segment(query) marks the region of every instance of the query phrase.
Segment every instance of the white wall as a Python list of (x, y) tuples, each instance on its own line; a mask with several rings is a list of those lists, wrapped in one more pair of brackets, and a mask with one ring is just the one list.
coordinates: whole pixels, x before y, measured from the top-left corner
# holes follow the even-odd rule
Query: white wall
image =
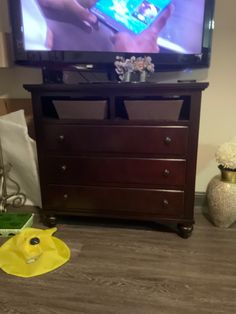
[[(29, 83), (41, 83), (41, 74), (40, 70), (36, 69), (20, 67), (13, 66), (9, 68), (0, 68), (0, 97), (4, 97), (21, 98), (30, 97), (30, 95), (23, 89), (22, 85)], [(7, 0), (0, 0), (0, 32), (10, 32), (9, 18)]]
[(208, 80), (210, 84), (209, 88), (203, 94), (201, 117), (197, 174), (196, 191), (205, 191), (207, 184), (212, 176), (218, 173), (214, 155), (218, 146), (224, 142), (229, 141), (236, 140), (236, 82), (235, 78), (236, 70), (236, 21), (235, 17), (236, 7), (236, 0), (216, 0), (216, 13), (215, 18), (216, 24), (213, 41), (213, 50), (211, 66), (208, 75)]
[[(210, 179), (218, 172), (214, 158), (214, 154), (217, 146), (226, 141), (236, 139), (236, 97), (233, 97), (236, 92), (236, 86), (234, 77), (236, 72), (236, 42), (235, 38), (236, 30), (236, 21), (235, 17), (236, 7), (236, 0), (216, 0), (216, 14), (215, 16), (216, 26), (213, 39), (213, 50), (211, 66), (209, 71), (203, 70), (182, 73), (162, 74), (158, 74), (158, 81), (176, 81), (177, 78), (191, 78), (210, 82), (210, 86), (203, 94), (200, 131), (196, 187), (196, 191), (204, 192)], [(37, 83), (41, 82), (41, 74), (39, 70), (20, 67), (13, 67), (9, 69), (0, 69), (0, 96), (5, 95), (18, 98), (30, 96), (22, 87), (23, 83)], [(9, 30), (6, 8), (6, 0), (0, 0), (0, 30), (4, 31)]]

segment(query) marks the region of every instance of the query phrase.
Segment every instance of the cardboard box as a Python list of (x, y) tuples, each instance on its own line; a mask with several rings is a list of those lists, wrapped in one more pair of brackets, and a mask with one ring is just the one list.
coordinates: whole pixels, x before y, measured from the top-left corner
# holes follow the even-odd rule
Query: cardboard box
[(32, 106), (31, 99), (21, 98), (23, 99), (14, 98), (16, 99), (12, 99), (8, 98), (10, 99), (5, 99), (6, 104), (8, 113), (23, 109), (26, 117), (28, 116), (32, 116)]
[(8, 113), (5, 99), (0, 99), (0, 116), (4, 115)]
[(0, 68), (6, 68), (12, 66), (13, 62), (11, 61), (13, 60), (12, 55), (11, 35), (10, 33), (2, 32), (0, 32)]

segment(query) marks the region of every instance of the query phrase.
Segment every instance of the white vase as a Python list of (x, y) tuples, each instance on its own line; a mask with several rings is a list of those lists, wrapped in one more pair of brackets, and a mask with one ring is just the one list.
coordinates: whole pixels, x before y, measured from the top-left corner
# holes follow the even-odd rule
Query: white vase
[(232, 224), (236, 222), (236, 171), (231, 171), (221, 170), (221, 175), (215, 176), (209, 183), (207, 189), (207, 193), (208, 211), (209, 217), (214, 224), (218, 227), (227, 228), (231, 226)]
[(147, 78), (147, 72), (146, 71), (142, 71), (141, 73), (140, 71), (140, 82), (146, 82)]
[(128, 71), (124, 73), (124, 77), (122, 81), (126, 82), (130, 82), (131, 80), (131, 73), (132, 72)]
[(124, 73), (124, 76), (122, 80), (124, 82), (146, 82), (148, 74), (146, 71), (138, 72), (140, 71), (132, 72), (128, 71)]

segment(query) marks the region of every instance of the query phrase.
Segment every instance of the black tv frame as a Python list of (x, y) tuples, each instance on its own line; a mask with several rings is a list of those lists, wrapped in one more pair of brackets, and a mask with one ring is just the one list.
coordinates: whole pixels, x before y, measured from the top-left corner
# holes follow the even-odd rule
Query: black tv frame
[[(121, 55), (127, 58), (133, 55), (138, 56), (144, 54), (105, 52), (58, 51), (25, 51), (24, 49), (22, 29), (22, 19), (21, 14), (20, 1), (13, 0), (9, 0), (9, 9), (12, 28), (13, 48), (14, 52), (15, 64), (25, 66), (30, 66), (43, 68), (60, 69), (79, 64), (85, 65), (90, 64), (96, 69), (110, 69), (114, 63), (116, 55)], [(205, 12), (203, 33), (202, 52), (201, 54), (182, 54), (170, 52), (149, 54), (151, 57), (158, 71), (172, 71), (188, 69), (208, 68), (210, 65), (214, 19), (215, 0), (206, 0), (205, 7)]]

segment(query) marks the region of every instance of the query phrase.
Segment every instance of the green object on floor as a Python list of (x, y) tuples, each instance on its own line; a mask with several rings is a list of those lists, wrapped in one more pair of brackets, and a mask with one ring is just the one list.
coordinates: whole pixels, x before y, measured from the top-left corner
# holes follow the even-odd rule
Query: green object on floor
[(33, 220), (34, 214), (30, 213), (1, 213), (0, 216), (0, 237), (6, 237), (15, 235), (25, 228), (27, 227), (31, 227), (33, 223)]

